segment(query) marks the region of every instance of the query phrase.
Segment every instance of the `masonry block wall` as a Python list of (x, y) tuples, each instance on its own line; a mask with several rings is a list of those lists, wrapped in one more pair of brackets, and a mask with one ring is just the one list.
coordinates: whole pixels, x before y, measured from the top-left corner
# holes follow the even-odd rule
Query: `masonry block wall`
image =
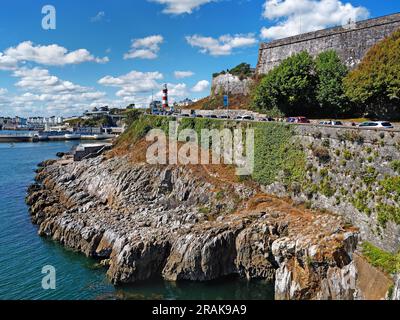
[(267, 43), (260, 44), (257, 74), (263, 74), (267, 73), (276, 66), (279, 65), (282, 60), (302, 51), (306, 51), (314, 56), (324, 51), (332, 49), (336, 50), (344, 63), (351, 68), (356, 66), (362, 59), (368, 50), (374, 45), (400, 28), (400, 13), (359, 22), (353, 26), (337, 27), (304, 34)]

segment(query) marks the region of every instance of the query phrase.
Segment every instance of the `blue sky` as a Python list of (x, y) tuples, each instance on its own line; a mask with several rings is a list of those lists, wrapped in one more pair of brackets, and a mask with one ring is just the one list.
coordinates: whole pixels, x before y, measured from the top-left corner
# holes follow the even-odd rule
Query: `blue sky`
[[(287, 36), (340, 24), (350, 18), (357, 20), (399, 12), (400, 6), (396, 1), (314, 0), (112, 0), (79, 1), (75, 0), (2, 0), (0, 14), (0, 116), (29, 115), (77, 115), (87, 109), (104, 104), (121, 107), (133, 102), (140, 106), (147, 105), (153, 93), (157, 97), (163, 83), (169, 83), (172, 101), (205, 97), (209, 92), (212, 73), (232, 67), (244, 61), (256, 66), (259, 43)], [(44, 5), (53, 5), (56, 10), (56, 30), (43, 30), (41, 23), (44, 16), (41, 12)]]

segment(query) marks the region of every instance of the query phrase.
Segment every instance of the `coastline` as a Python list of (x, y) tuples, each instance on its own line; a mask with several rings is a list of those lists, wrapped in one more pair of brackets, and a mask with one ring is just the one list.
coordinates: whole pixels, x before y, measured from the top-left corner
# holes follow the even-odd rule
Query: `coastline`
[(352, 258), (358, 242), (358, 231), (346, 228), (343, 218), (326, 214), (313, 214), (301, 211), (280, 200), (268, 196), (249, 186), (232, 183), (222, 196), (215, 181), (207, 179), (193, 168), (149, 166), (141, 163), (131, 164), (126, 157), (107, 158), (101, 155), (96, 158), (62, 166), (56, 161), (43, 162), (36, 178), (37, 183), (29, 188), (27, 200), (34, 223), (39, 225), (39, 234), (57, 241), (63, 245), (97, 259), (108, 268), (108, 277), (115, 284), (128, 284), (159, 277), (169, 281), (208, 281), (235, 274), (247, 279), (264, 279), (275, 283), (275, 299), (354, 299), (359, 291), (354, 280), (357, 272)]

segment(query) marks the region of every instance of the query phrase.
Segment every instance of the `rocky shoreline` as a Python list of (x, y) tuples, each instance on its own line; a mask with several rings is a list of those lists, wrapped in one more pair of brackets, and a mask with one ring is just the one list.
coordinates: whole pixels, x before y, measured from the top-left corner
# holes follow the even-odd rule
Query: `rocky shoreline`
[(101, 261), (108, 269), (108, 275), (113, 284), (124, 284), (159, 277), (169, 281), (189, 280), (194, 281), (207, 281), (234, 274), (251, 279), (265, 279), (275, 282), (275, 299), (355, 299), (361, 296), (356, 284), (357, 272), (353, 259), (359, 238), (358, 230), (347, 227), (341, 217), (329, 214), (320, 214), (299, 210), (285, 202), (258, 192), (255, 188), (237, 183), (228, 184), (223, 191), (212, 179), (206, 179), (192, 168), (175, 166), (156, 167), (145, 164), (133, 164), (125, 157), (114, 157), (110, 159), (102, 156), (96, 158), (66, 165), (54, 160), (42, 163), (36, 177), (36, 183), (29, 188), (26, 201), (30, 208), (33, 223), (39, 225), (39, 234)]

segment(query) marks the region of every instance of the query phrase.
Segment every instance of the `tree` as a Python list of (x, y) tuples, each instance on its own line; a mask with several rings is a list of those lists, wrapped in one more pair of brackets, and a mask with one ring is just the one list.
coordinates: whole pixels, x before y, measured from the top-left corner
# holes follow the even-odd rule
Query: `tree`
[(315, 94), (316, 78), (314, 72), (314, 62), (312, 57), (306, 52), (302, 52), (286, 59), (278, 66), (269, 72), (261, 81), (257, 88), (254, 90), (252, 99), (253, 107), (257, 110), (274, 115), (280, 114), (285, 115), (307, 115), (311, 114), (315, 106)]
[(240, 80), (251, 77), (253, 74), (250, 64), (244, 63), (242, 63), (230, 70), (229, 71), (230, 74), (237, 76), (241, 79)]
[(214, 73), (213, 76), (213, 78), (217, 77), (220, 75), (231, 74), (240, 78), (240, 80), (242, 80), (246, 78), (249, 78), (253, 76), (253, 71), (251, 68), (250, 64), (246, 63), (242, 63), (231, 69), (227, 69), (226, 71), (222, 71), (218, 73)]
[(359, 111), (373, 117), (387, 117), (395, 119), (400, 118), (400, 29), (390, 36), (378, 43), (368, 51), (366, 55), (358, 67), (347, 75), (344, 81), (346, 95), (354, 102), (358, 105)]
[(351, 105), (344, 91), (343, 79), (347, 76), (348, 70), (346, 66), (341, 61), (335, 50), (329, 50), (318, 55), (315, 60), (315, 71), (317, 78), (317, 82), (315, 96), (320, 108), (318, 113), (323, 116), (336, 116), (346, 114), (350, 111), (350, 107)]
[(125, 122), (128, 127), (137, 120), (138, 120), (143, 113), (144, 112), (138, 109), (130, 109), (126, 114), (127, 116)]

